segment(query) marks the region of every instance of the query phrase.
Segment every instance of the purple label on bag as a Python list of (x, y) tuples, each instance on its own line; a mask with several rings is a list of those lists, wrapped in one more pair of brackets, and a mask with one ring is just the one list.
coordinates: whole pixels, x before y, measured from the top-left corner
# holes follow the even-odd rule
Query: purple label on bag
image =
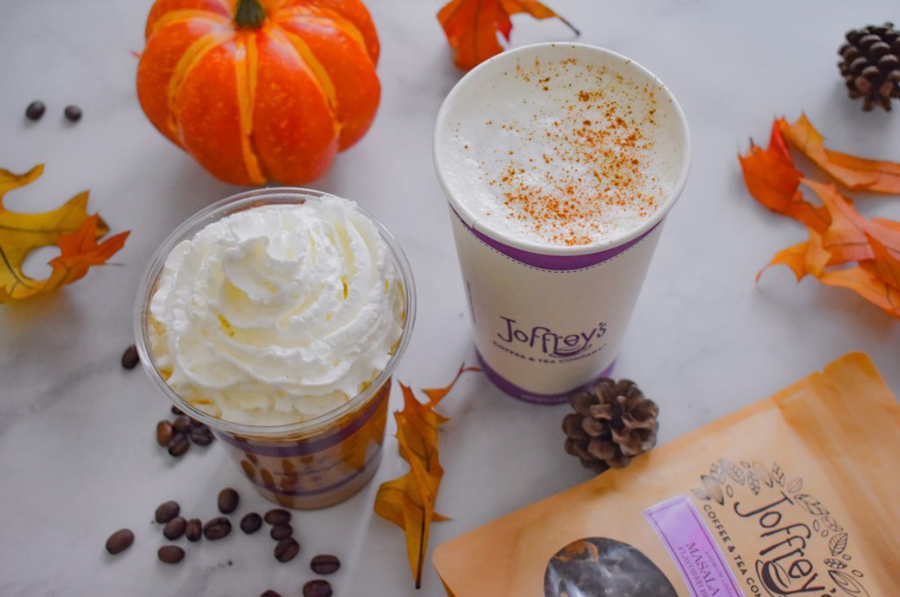
[(654, 529), (664, 544), (668, 552), (678, 567), (684, 581), (693, 597), (743, 597), (743, 592), (738, 588), (738, 584), (725, 558), (690, 499), (685, 496), (680, 496), (649, 508), (645, 512), (645, 517)]

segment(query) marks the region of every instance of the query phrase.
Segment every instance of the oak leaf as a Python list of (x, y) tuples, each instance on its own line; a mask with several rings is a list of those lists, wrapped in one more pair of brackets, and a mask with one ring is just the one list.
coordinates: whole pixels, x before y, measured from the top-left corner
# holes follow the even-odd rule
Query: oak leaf
[(830, 222), (828, 214), (823, 208), (814, 206), (805, 200), (800, 190), (801, 174), (795, 167), (788, 150), (778, 120), (772, 126), (771, 136), (768, 149), (763, 149), (752, 142), (747, 156), (738, 156), (747, 188), (750, 193), (755, 199), (773, 212), (793, 218), (823, 234)]
[(578, 35), (578, 30), (565, 19), (541, 3), (535, 0), (452, 0), (438, 12), (438, 19), (444, 30), (449, 43), (455, 54), (455, 63), (459, 68), (467, 70), (502, 52), (503, 48), (498, 39), (498, 32), (508, 43), (513, 25), (510, 17), (515, 14), (526, 13), (537, 19), (558, 18)]
[(777, 265), (785, 265), (791, 269), (798, 281), (809, 275), (819, 276), (830, 261), (832, 255), (823, 247), (821, 234), (810, 228), (808, 241), (787, 248), (776, 254), (770, 262), (757, 274), (756, 281), (758, 282), (766, 268)]
[[(791, 269), (798, 281), (809, 274), (824, 284), (851, 290), (895, 317), (900, 318), (900, 222), (878, 218), (868, 219), (857, 211), (852, 200), (842, 195), (835, 185), (819, 183), (803, 177), (792, 160), (786, 141), (795, 146), (845, 186), (892, 193), (895, 173), (900, 176), (900, 165), (857, 158), (824, 149), (822, 138), (804, 115), (791, 126), (784, 119), (775, 120), (768, 149), (763, 150), (752, 143), (748, 154), (739, 158), (749, 193), (772, 211), (802, 221), (809, 229), (808, 241), (781, 250), (757, 275), (757, 282), (765, 269), (774, 265), (785, 265)], [(812, 205), (804, 198), (801, 187), (809, 188), (821, 201), (823, 206)]]
[(825, 149), (823, 137), (812, 125), (804, 113), (794, 124), (789, 124), (783, 119), (779, 121), (779, 126), (792, 144), (816, 164), (843, 185), (852, 190), (864, 190), (874, 192), (892, 194), (900, 194), (900, 163), (866, 159), (843, 153)]
[(835, 265), (874, 258), (873, 250), (867, 238), (868, 234), (883, 244), (894, 255), (900, 257), (900, 230), (865, 217), (856, 210), (851, 200), (842, 196), (834, 185), (819, 183), (804, 179), (803, 184), (812, 190), (822, 201), (830, 216), (831, 223), (823, 236), (823, 246), (832, 254), (831, 265)]
[[(43, 172), (43, 165), (37, 165), (25, 174), (16, 174), (0, 169), (0, 304), (26, 299), (73, 282), (85, 276), (91, 266), (102, 265), (123, 246), (129, 232), (110, 237), (98, 245), (97, 240), (105, 235), (110, 229), (98, 215), (89, 216), (86, 211), (88, 192), (80, 193), (59, 208), (46, 213), (26, 214), (6, 210), (3, 204), (4, 195), (9, 191), (25, 186), (40, 177)], [(27, 277), (21, 269), (30, 251), (47, 246), (59, 246), (61, 254), (49, 262), (52, 268), (50, 276), (42, 281)]]
[(873, 273), (863, 266), (859, 265), (854, 267), (825, 273), (819, 277), (819, 281), (827, 285), (844, 288), (852, 290), (871, 303), (877, 306), (889, 314), (900, 319), (900, 291), (880, 279)]
[(900, 262), (884, 245), (871, 235), (867, 234), (867, 238), (873, 251), (874, 259), (867, 261), (861, 263), (861, 266), (869, 271), (877, 278), (895, 289), (900, 290)]
[(434, 507), (443, 472), (438, 453), (438, 427), (450, 420), (435, 411), (434, 407), (447, 395), (464, 372), (480, 370), (474, 367), (468, 368), (463, 365), (452, 382), (446, 388), (423, 390), (432, 399), (427, 403), (420, 403), (412, 389), (401, 382), (400, 386), (404, 396), (404, 408), (394, 413), (397, 426), (397, 435), (400, 456), (410, 464), (410, 471), (402, 477), (382, 484), (377, 493), (374, 509), (377, 514), (405, 530), (408, 555), (416, 586), (420, 589), (431, 522), (449, 520), (436, 513)]

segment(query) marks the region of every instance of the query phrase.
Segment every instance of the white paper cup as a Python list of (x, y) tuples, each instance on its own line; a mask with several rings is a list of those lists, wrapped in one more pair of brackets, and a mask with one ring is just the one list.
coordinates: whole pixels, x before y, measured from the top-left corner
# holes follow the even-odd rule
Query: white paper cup
[[(473, 322), (475, 345), (486, 375), (505, 393), (530, 402), (552, 405), (566, 401), (572, 391), (611, 372), (665, 219), (686, 184), (690, 160), (690, 142), (687, 122), (677, 101), (659, 79), (636, 63), (616, 53), (589, 45), (552, 43), (529, 46), (498, 55), (467, 74), (448, 95), (438, 115), (434, 141), (434, 156), (437, 173), (451, 209), (452, 225)], [(479, 88), (520, 63), (561, 60), (572, 58), (626, 76), (640, 85), (648, 85), (660, 98), (657, 118), (671, 128), (674, 141), (671, 159), (675, 165), (672, 191), (661, 199), (654, 214), (632, 229), (605, 242), (574, 246), (555, 246), (520, 240), (495, 229), (466, 206), (465, 198), (455, 195), (447, 177), (466, 174), (447, 171), (447, 147), (459, 106), (479, 102)]]

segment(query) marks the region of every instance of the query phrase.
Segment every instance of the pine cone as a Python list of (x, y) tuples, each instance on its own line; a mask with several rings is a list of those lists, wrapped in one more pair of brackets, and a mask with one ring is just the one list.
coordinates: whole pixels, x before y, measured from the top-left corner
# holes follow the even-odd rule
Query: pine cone
[(838, 51), (842, 59), (838, 64), (851, 98), (864, 98), (863, 110), (870, 111), (874, 106), (878, 105), (890, 112), (892, 98), (900, 98), (900, 33), (892, 23), (886, 23), (882, 26), (871, 26), (849, 31), (846, 35), (847, 42)]
[(565, 447), (566, 452), (579, 458), (584, 466), (600, 474), (610, 467), (623, 467), (629, 464), (632, 458), (655, 446), (658, 427), (658, 406), (651, 400), (647, 399), (633, 381), (602, 378), (591, 386), (574, 394), (569, 402), (576, 413), (565, 416), (562, 426), (567, 436)]

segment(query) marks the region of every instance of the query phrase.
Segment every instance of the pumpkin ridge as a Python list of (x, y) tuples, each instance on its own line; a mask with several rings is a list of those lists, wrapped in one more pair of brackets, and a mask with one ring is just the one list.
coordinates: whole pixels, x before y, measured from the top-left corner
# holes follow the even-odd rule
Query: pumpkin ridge
[(187, 76), (206, 54), (215, 48), (233, 38), (236, 34), (229, 32), (208, 33), (199, 38), (190, 45), (182, 56), (172, 73), (168, 86), (168, 123), (170, 130), (174, 136), (180, 139), (179, 128), (176, 117), (176, 102), (177, 96)]
[(321, 90), (324, 95), (332, 117), (336, 120), (335, 110), (337, 105), (336, 90), (329, 74), (310, 48), (300, 36), (278, 27), (277, 32), (283, 39), (279, 40), (277, 36), (273, 36), (273, 40), (291, 53), (295, 58), (300, 66), (309, 73), (312, 78), (317, 81)]
[(205, 20), (216, 25), (229, 26), (229, 20), (223, 16), (213, 12), (199, 9), (182, 9), (170, 11), (166, 13), (156, 20), (146, 40), (150, 40), (161, 28), (171, 25), (193, 20)]
[(371, 61), (373, 60), (364, 36), (356, 25), (335, 11), (321, 7), (315, 7), (316, 10), (310, 10), (310, 8), (302, 6), (296, 6), (279, 14), (276, 20), (279, 23), (292, 21), (297, 19), (315, 22), (322, 22), (329, 25), (334, 26), (341, 30), (361, 46)]
[(238, 55), (243, 48), (245, 56), (236, 58), (234, 62), (235, 66), (237, 97), (240, 121), (241, 139), (241, 151), (246, 170), (248, 175), (255, 184), (264, 184), (268, 178), (264, 171), (253, 141), (253, 108), (255, 104), (257, 80), (258, 62), (257, 33), (254, 31), (237, 37), (235, 41)]

